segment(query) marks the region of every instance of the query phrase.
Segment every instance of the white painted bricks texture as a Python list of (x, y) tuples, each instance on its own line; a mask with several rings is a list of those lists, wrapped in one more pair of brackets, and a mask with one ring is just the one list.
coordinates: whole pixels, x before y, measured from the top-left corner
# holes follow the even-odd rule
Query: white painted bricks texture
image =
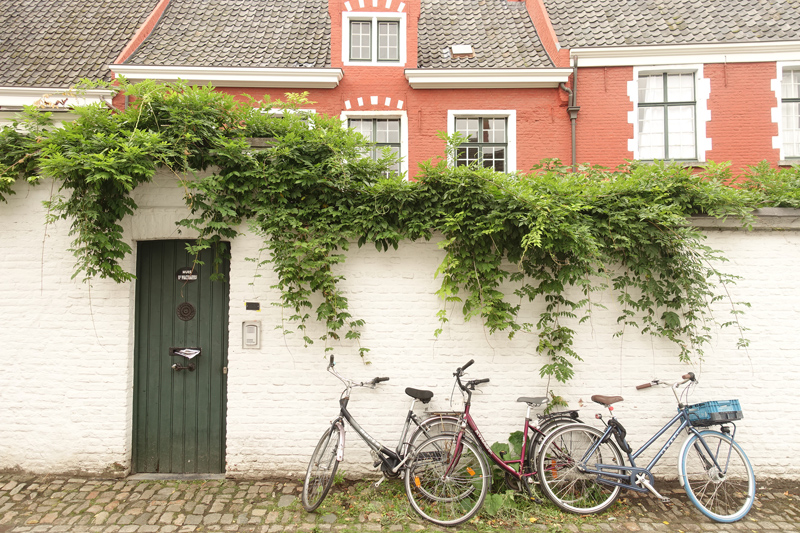
[[(74, 265), (66, 221), (47, 226), (41, 202), (51, 194), (50, 182), (34, 187), (22, 183), (0, 208), (0, 314), (0, 469), (16, 468), (39, 473), (77, 471), (95, 473), (129, 468), (132, 436), (133, 323), (134, 285), (95, 280), (90, 285), (71, 279)], [(800, 478), (795, 458), (800, 455), (800, 415), (795, 407), (800, 371), (798, 336), (800, 289), (795, 279), (800, 249), (800, 231), (722, 231), (709, 229), (708, 244), (723, 251), (730, 261), (722, 269), (743, 278), (728, 289), (730, 296), (713, 307), (718, 322), (729, 321), (730, 300), (750, 302), (741, 321), (752, 344), (747, 350), (736, 349), (736, 328), (715, 329), (703, 362), (680, 363), (675, 347), (629, 329), (618, 339), (614, 296), (610, 291), (594, 294), (595, 301), (610, 309), (595, 308), (591, 321), (578, 327), (576, 377), (568, 384), (550, 383), (590, 423), (602, 408), (589, 400), (592, 394), (621, 395), (626, 399), (614, 407), (635, 448), (674, 414), (675, 400), (667, 388), (634, 389), (653, 378), (676, 380), (686, 371), (695, 371), (701, 380), (690, 401), (740, 399), (745, 417), (738, 425), (737, 439), (748, 454), (759, 477)], [(436, 396), (428, 409), (450, 409), (454, 369), (474, 357), (470, 377), (492, 379), (474, 397), (473, 414), (490, 444), (520, 429), (526, 406), (515, 402), (518, 396), (544, 395), (549, 383), (538, 376), (545, 359), (535, 354), (535, 336), (521, 333), (511, 341), (503, 333), (491, 335), (476, 321), (464, 323), (459, 310), (448, 308), (451, 321), (437, 340), (437, 312), (443, 306), (434, 293), (439, 284), (433, 275), (444, 254), (434, 242), (403, 243), (398, 251), (378, 252), (372, 247), (352, 248), (342, 269), (352, 314), (367, 321), (360, 344), (371, 349), (365, 366), (353, 342), (333, 344), (340, 373), (358, 380), (387, 375), (391, 380), (373, 389), (356, 389), (349, 409), (373, 437), (394, 448), (410, 400), (402, 391), (408, 386), (433, 390)], [(260, 240), (243, 227), (243, 235), (232, 242), (227, 430), (227, 475), (237, 477), (290, 475), (299, 478), (324, 427), (337, 414), (341, 384), (325, 371), (327, 361), (321, 341), (304, 348), (300, 334), (283, 335), (280, 328), (288, 315), (276, 306), (275, 274), (244, 259), (259, 256)], [(141, 209), (123, 224), (134, 249), (136, 240), (192, 237), (175, 229), (174, 221), (187, 215), (180, 188), (168, 175), (159, 175), (157, 181), (134, 192)], [(372, 471), (369, 453), (351, 429), (342, 470), (352, 477)], [(242, 321), (261, 321), (261, 350), (242, 349)], [(656, 468), (657, 475), (675, 477), (675, 459), (682, 437)], [(526, 320), (535, 321), (539, 304), (525, 304)], [(245, 311), (247, 301), (261, 302), (261, 312)], [(317, 339), (322, 329), (311, 323), (309, 335)], [(136, 257), (129, 257), (124, 266), (133, 270)], [(452, 409), (461, 408), (457, 392)], [(644, 465), (656, 450), (644, 454)]]

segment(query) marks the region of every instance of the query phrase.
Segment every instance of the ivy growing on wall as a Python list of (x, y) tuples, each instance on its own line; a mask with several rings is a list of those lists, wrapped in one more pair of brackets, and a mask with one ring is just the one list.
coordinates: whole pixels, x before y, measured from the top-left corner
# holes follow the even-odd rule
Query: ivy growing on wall
[[(325, 325), (325, 345), (342, 337), (358, 340), (363, 318), (351, 316), (339, 266), (351, 245), (373, 245), (380, 251), (419, 239), (439, 238), (444, 257), (435, 275), (442, 281), (437, 294), (444, 303), (438, 319), (445, 324), (454, 305), (469, 319), (481, 320), (490, 332), (533, 332), (538, 338), (536, 352), (547, 357), (540, 373), (565, 381), (573, 375), (573, 364), (582, 357), (573, 349), (577, 324), (591, 317), (593, 292), (611, 287), (621, 305), (620, 330), (630, 327), (673, 341), (682, 360), (698, 352), (709, 339), (710, 304), (722, 297), (720, 287), (733, 279), (716, 267), (725, 258), (705, 245), (702, 234), (686, 222), (692, 214), (747, 217), (761, 191), (727, 186), (731, 178), (728, 168), (711, 164), (701, 173), (676, 165), (631, 163), (615, 171), (585, 166), (573, 173), (555, 161), (545, 161), (529, 172), (505, 175), (481, 167), (448, 167), (447, 156), (423, 164), (415, 182), (389, 173), (390, 155), (376, 161), (362, 155), (369, 143), (335, 119), (297, 111), (305, 96), (288, 94), (285, 102), (240, 101), (209, 88), (147, 82), (121, 86), (132, 102), (126, 110), (112, 111), (100, 105), (74, 109), (77, 119), (58, 128), (51, 127), (49, 112), (29, 108), (14, 125), (0, 130), (0, 199), (6, 200), (16, 180), (53, 179), (61, 188), (48, 204), (50, 215), (70, 223), (77, 276), (129, 281), (134, 277), (119, 264), (132, 249), (122, 234), (121, 220), (138, 209), (130, 194), (135, 187), (151, 180), (159, 167), (173, 170), (192, 216), (175, 223), (199, 231), (196, 249), (235, 239), (243, 223), (263, 238), (261, 267), (275, 270), (286, 315), (309, 343), (313, 343), (305, 328), (313, 319)], [(525, 302), (543, 302), (543, 311), (536, 316), (525, 316)], [(250, 138), (269, 138), (265, 149), (252, 148)], [(451, 151), (459, 139), (444, 139)]]

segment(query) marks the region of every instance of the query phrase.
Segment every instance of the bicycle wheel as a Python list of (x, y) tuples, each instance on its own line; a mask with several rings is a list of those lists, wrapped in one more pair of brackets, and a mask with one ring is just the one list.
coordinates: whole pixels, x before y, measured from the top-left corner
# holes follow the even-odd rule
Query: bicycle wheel
[[(715, 431), (708, 430), (691, 436), (682, 447), (679, 462), (679, 475), (683, 486), (690, 500), (706, 516), (718, 522), (733, 522), (741, 519), (748, 513), (754, 501), (755, 493), (755, 479), (753, 469), (747, 457), (739, 445), (728, 435)], [(719, 467), (715, 466), (712, 455)]]
[(620, 487), (599, 482), (597, 473), (587, 473), (584, 469), (602, 470), (599, 465), (624, 465), (622, 454), (617, 445), (609, 439), (600, 443), (590, 455), (589, 450), (601, 439), (603, 433), (595, 428), (581, 424), (571, 424), (556, 430), (546, 438), (539, 452), (537, 465), (541, 487), (546, 496), (563, 510), (579, 514), (588, 514), (601, 512), (610, 506), (617, 498), (620, 492)]
[(461, 439), (460, 450), (456, 449), (456, 440), (453, 435), (440, 435), (427, 440), (416, 449), (406, 472), (405, 485), (406, 493), (411, 505), (418, 514), (433, 523), (445, 526), (452, 526), (460, 524), (468, 520), (477, 513), (486, 497), (491, 478), (491, 474), (488, 464), (476, 445), (467, 439)]
[(334, 424), (324, 433), (315, 449), (309, 464), (304, 481), (301, 498), (304, 509), (309, 512), (314, 511), (322, 502), (326, 496), (331, 486), (338, 467), (337, 450), (340, 438), (340, 427)]

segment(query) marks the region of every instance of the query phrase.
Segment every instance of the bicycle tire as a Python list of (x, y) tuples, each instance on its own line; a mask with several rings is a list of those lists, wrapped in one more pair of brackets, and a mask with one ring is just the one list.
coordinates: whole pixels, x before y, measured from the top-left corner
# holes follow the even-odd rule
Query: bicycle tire
[(423, 518), (435, 524), (445, 526), (455, 526), (472, 518), (480, 509), (486, 497), (491, 479), (491, 472), (488, 464), (477, 446), (468, 439), (461, 439), (460, 450), (455, 449), (457, 440), (453, 435), (439, 435), (425, 441), (414, 452), (406, 473), (405, 482), (406, 495), (412, 507)]
[(322, 436), (314, 451), (308, 466), (303, 485), (301, 499), (303, 507), (307, 512), (311, 512), (318, 508), (325, 498), (333, 483), (334, 477), (338, 467), (337, 451), (340, 439), (341, 428), (334, 423)]
[[(545, 421), (538, 427), (541, 433), (535, 432), (528, 442), (528, 448), (526, 451), (526, 467), (529, 472), (536, 472), (536, 459), (543, 443), (547, 436), (555, 430), (566, 425), (576, 423), (583, 423), (580, 419), (572, 418), (567, 412), (562, 416), (556, 415), (552, 418)], [(538, 473), (533, 477), (538, 483)]]
[[(679, 460), (679, 476), (683, 487), (691, 502), (705, 515), (715, 521), (726, 523), (738, 521), (748, 513), (754, 501), (755, 495), (755, 478), (752, 466), (743, 450), (731, 437), (718, 431), (708, 430), (688, 438), (682, 448)], [(709, 450), (717, 456), (717, 464), (726, 472), (722, 474), (708, 457), (708, 452), (701, 444), (701, 438), (708, 446)]]
[[(582, 424), (571, 424), (556, 430), (546, 438), (540, 450), (537, 464), (541, 489), (549, 499), (564, 511), (580, 514), (592, 514), (602, 512), (615, 502), (620, 492), (620, 487), (598, 482), (598, 474), (582, 473), (577, 464), (604, 433), (593, 427)], [(590, 468), (597, 464), (624, 466), (622, 454), (617, 444), (610, 439), (605, 439), (585, 462)]]

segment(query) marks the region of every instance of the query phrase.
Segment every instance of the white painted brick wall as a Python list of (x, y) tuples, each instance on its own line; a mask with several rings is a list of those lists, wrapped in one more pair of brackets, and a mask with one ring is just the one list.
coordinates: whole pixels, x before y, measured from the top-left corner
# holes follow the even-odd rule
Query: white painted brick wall
[[(132, 434), (132, 348), (134, 283), (120, 285), (97, 280), (89, 286), (71, 278), (73, 267), (66, 222), (45, 227), (41, 201), (50, 195), (49, 183), (32, 188), (21, 183), (7, 204), (0, 205), (0, 314), (0, 468), (19, 468), (35, 472), (98, 471), (129, 464)], [(656, 377), (672, 381), (691, 369), (702, 382), (691, 398), (692, 402), (739, 398), (745, 412), (737, 436), (760, 477), (800, 478), (800, 470), (792, 459), (800, 454), (800, 418), (794, 405), (800, 372), (797, 328), (800, 296), (795, 273), (800, 253), (800, 231), (707, 231), (708, 243), (731, 259), (722, 268), (744, 278), (729, 288), (732, 300), (752, 303), (742, 320), (752, 345), (746, 350), (736, 349), (736, 330), (716, 330), (703, 362), (680, 364), (674, 347), (629, 329), (621, 339), (611, 337), (617, 328), (614, 295), (607, 291), (594, 297), (611, 310), (596, 309), (591, 321), (579, 327), (576, 348), (585, 361), (576, 363), (576, 377), (568, 384), (549, 384), (589, 421), (600, 408), (588, 400), (592, 394), (620, 394), (626, 399), (614, 411), (627, 428), (632, 444), (639, 445), (674, 413), (674, 401), (669, 389), (635, 390), (634, 386)], [(358, 358), (358, 347), (349, 341), (335, 344), (339, 372), (357, 379), (387, 376), (392, 379), (374, 390), (356, 389), (349, 407), (369, 433), (391, 447), (396, 441), (409, 402), (404, 387), (430, 388), (436, 395), (429, 409), (450, 409), (453, 369), (474, 357), (470, 375), (492, 379), (474, 398), (473, 414), (490, 443), (520, 429), (525, 410), (516, 397), (544, 394), (548, 383), (538, 376), (544, 360), (535, 354), (536, 338), (524, 333), (509, 341), (503, 334), (490, 335), (479, 322), (464, 323), (459, 310), (449, 309), (451, 320), (438, 340), (433, 336), (441, 303), (434, 294), (439, 282), (433, 276), (443, 254), (434, 242), (404, 243), (399, 250), (380, 253), (370, 246), (352, 249), (342, 270), (353, 316), (367, 320), (360, 344), (371, 349), (368, 367)], [(275, 274), (243, 259), (259, 255), (260, 241), (246, 232), (232, 243), (227, 434), (227, 473), (232, 476), (301, 475), (322, 430), (337, 413), (340, 382), (325, 372), (326, 358), (321, 341), (304, 348), (299, 332), (284, 337), (279, 328), (286, 315), (276, 306)], [(183, 192), (168, 175), (160, 175), (156, 183), (135, 191), (141, 210), (123, 225), (130, 240), (192, 237), (175, 229), (174, 221), (188, 214), (181, 201)], [(371, 463), (366, 448), (350, 430), (343, 471), (354, 476), (368, 471)], [(244, 320), (262, 321), (261, 350), (242, 349), (241, 325)], [(679, 440), (656, 471), (672, 478)], [(714, 306), (718, 321), (727, 321), (728, 300)], [(246, 301), (261, 301), (261, 312), (245, 311)], [(524, 305), (532, 321), (540, 305)], [(310, 337), (319, 337), (320, 327), (310, 323)], [(132, 270), (135, 257), (125, 263)]]

